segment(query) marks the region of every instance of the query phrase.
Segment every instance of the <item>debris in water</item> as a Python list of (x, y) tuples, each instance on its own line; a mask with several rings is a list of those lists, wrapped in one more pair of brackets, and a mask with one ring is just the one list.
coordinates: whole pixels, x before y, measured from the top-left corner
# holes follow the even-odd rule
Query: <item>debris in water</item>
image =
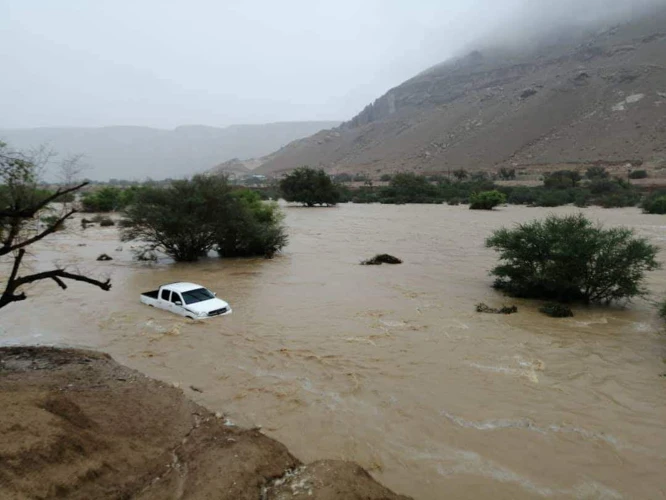
[(361, 262), (361, 265), (380, 265), (384, 263), (389, 264), (400, 264), (404, 261), (398, 258), (388, 254), (379, 254), (374, 257), (370, 259)]
[(541, 312), (551, 317), (559, 318), (568, 317), (573, 317), (574, 315), (571, 309), (567, 306), (562, 304), (554, 303), (546, 303), (538, 310)]
[(190, 384), (190, 389), (196, 392), (203, 393), (203, 390), (195, 386), (191, 385)]
[(484, 303), (480, 303), (476, 305), (476, 311), (481, 313), (502, 314), (513, 314), (518, 312), (517, 306), (513, 305), (514, 306), (503, 306), (500, 308), (492, 308), (488, 306)]
[(105, 254), (101, 254), (97, 259), (97, 261), (107, 261), (114, 260), (109, 255), (104, 253)]

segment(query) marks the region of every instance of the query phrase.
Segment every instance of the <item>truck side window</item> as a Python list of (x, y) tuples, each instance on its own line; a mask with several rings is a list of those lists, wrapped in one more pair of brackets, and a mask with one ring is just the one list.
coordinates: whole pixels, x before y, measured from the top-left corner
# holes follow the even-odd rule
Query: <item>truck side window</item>
[(171, 301), (172, 303), (176, 303), (178, 301), (182, 303), (182, 300), (180, 296), (181, 295), (176, 292), (173, 292), (171, 296)]
[(170, 295), (171, 291), (167, 289), (162, 289), (161, 292), (161, 296), (160, 298), (165, 301), (170, 301)]

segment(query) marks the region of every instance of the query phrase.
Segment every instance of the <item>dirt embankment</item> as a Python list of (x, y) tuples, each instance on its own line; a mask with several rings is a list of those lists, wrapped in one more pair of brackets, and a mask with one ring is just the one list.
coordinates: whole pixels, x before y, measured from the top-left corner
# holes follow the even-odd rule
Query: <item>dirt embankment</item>
[(185, 398), (181, 390), (150, 378), (118, 364), (105, 354), (89, 351), (40, 347), (0, 348), (0, 497), (4, 499), (44, 498), (103, 499), (177, 499), (282, 500), (301, 497), (324, 500), (334, 499), (395, 500), (408, 498), (393, 493), (376, 482), (359, 466), (348, 462), (324, 461), (303, 465), (280, 443), (265, 436), (257, 429), (238, 429), (219, 414), (215, 414)]

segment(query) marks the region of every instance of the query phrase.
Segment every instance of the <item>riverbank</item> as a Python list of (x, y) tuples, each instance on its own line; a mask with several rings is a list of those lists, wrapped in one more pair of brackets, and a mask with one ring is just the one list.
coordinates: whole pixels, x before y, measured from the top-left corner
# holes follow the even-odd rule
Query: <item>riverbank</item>
[(223, 415), (214, 413), (186, 398), (180, 388), (157, 381), (117, 363), (108, 355), (93, 351), (44, 347), (0, 347), (0, 497), (5, 499), (66, 497), (79, 498), (193, 499), (197, 498), (281, 500), (301, 495), (314, 499), (404, 499), (375, 482), (362, 468), (350, 462), (322, 461), (304, 465), (280, 443), (262, 434), (260, 429), (240, 429)]

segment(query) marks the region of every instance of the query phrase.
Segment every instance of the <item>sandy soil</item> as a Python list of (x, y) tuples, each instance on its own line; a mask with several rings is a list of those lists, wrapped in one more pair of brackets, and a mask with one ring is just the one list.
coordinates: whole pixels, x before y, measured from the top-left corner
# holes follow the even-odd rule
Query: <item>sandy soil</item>
[(288, 498), (390, 500), (407, 498), (394, 494), (373, 480), (366, 471), (355, 464), (336, 461), (324, 461), (303, 465), (280, 443), (263, 435), (259, 429), (240, 429), (220, 414), (215, 414), (185, 398), (181, 389), (149, 378), (117, 363), (106, 354), (89, 351), (40, 347), (0, 348), (0, 499), (40, 498), (107, 499), (248, 499), (283, 500)]

